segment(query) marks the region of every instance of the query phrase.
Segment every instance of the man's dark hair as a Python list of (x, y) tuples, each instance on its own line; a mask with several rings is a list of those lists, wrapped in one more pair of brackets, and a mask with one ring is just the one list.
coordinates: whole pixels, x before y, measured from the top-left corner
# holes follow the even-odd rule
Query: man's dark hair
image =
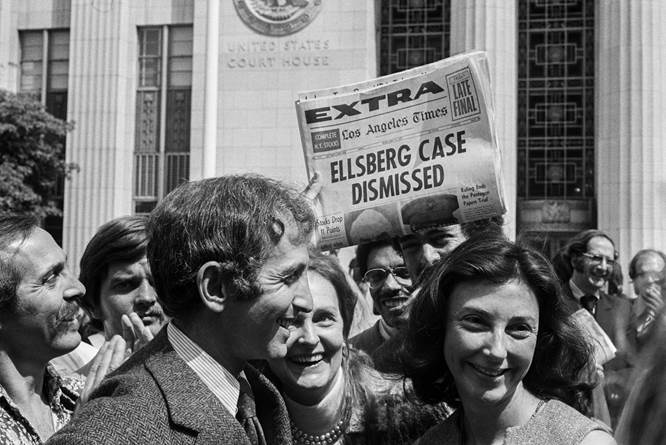
[(80, 273), (79, 280), (85, 285), (86, 293), (82, 300), (82, 306), (92, 314), (100, 306), (100, 287), (107, 275), (109, 267), (112, 263), (131, 263), (139, 261), (146, 255), (147, 238), (146, 227), (146, 217), (138, 215), (125, 216), (114, 219), (101, 226), (87, 245), (80, 261)]
[(633, 280), (637, 277), (637, 273), (636, 268), (638, 262), (643, 256), (654, 255), (661, 257), (666, 265), (666, 255), (662, 252), (658, 250), (649, 248), (650, 249), (643, 249), (637, 252), (631, 260), (628, 267), (629, 267), (628, 273), (630, 278)]
[(181, 318), (196, 310), (201, 304), (196, 283), (198, 270), (209, 260), (220, 263), (223, 283), (235, 298), (250, 299), (259, 295), (261, 290), (256, 281), (258, 272), (283, 236), (288, 225), (295, 224), (299, 234), (291, 242), (296, 244), (308, 242), (314, 226), (314, 215), (308, 201), (298, 192), (277, 181), (256, 175), (231, 175), (186, 183), (176, 188), (160, 202), (150, 215), (148, 226), (149, 238), (147, 253), (159, 300), (167, 314), (176, 318)]
[(398, 254), (402, 257), (402, 251), (397, 238), (391, 239), (387, 238), (367, 243), (360, 244), (357, 246), (355, 254), (356, 264), (360, 278), (362, 279), (368, 269), (368, 258), (371, 251), (387, 246), (392, 246)]
[(16, 302), (16, 291), (21, 279), (21, 271), (18, 270), (12, 259), (16, 251), (8, 251), (9, 245), (13, 243), (17, 240), (23, 241), (28, 238), (38, 225), (37, 219), (29, 215), (10, 215), (8, 216), (0, 216), (0, 311), (8, 310), (12, 310)]
[(569, 262), (571, 262), (574, 268), (580, 269), (580, 264), (583, 254), (587, 252), (589, 242), (592, 238), (599, 237), (605, 238), (613, 245), (614, 253), (613, 259), (618, 259), (618, 254), (615, 248), (615, 244), (611, 237), (603, 231), (595, 229), (589, 229), (579, 233), (572, 238), (567, 244), (564, 251), (563, 259)]
[(461, 231), (466, 240), (478, 234), (482, 233), (493, 236), (504, 236), (503, 230), (504, 220), (503, 216), (499, 215), (490, 218), (473, 221), (471, 222), (461, 223)]

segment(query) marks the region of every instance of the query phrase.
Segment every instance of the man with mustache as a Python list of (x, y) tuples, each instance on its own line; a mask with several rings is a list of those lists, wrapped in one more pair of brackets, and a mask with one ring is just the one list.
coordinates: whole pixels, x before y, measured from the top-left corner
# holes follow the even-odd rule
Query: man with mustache
[(120, 443), (143, 444), (291, 444), (292, 440), (288, 414), (278, 390), (247, 361), (286, 357), (289, 334), (303, 313), (311, 312), (313, 305), (307, 280), (308, 249), (314, 226), (314, 216), (310, 205), (302, 195), (273, 180), (255, 175), (240, 175), (211, 178), (182, 184), (165, 197), (151, 213), (148, 224), (147, 256), (161, 305), (171, 320), (154, 338), (105, 379), (68, 425), (49, 440), (50, 444), (107, 444)]
[[(94, 356), (117, 335), (124, 339), (126, 346), (122, 356), (126, 356), (151, 340), (165, 324), (167, 319), (157, 299), (152, 277), (146, 256), (147, 235), (146, 230), (146, 217), (138, 215), (116, 218), (102, 225), (89, 242), (80, 260), (80, 273), (79, 278), (87, 290), (80, 303), (90, 316), (89, 326), (84, 327), (84, 341), (73, 351), (50, 362), (61, 372), (67, 374), (75, 372), (83, 375), (88, 374), (93, 364)], [(108, 371), (112, 371), (121, 357), (116, 357)]]
[(82, 388), (81, 382), (70, 378), (62, 379), (48, 363), (51, 359), (74, 350), (82, 340), (78, 332), (80, 309), (78, 303), (86, 291), (67, 265), (67, 257), (51, 236), (37, 225), (37, 221), (32, 217), (4, 216), (0, 218), (0, 443), (40, 444), (68, 422), (74, 410), (78, 393)]
[(399, 246), (396, 242), (389, 240), (382, 240), (359, 245), (356, 251), (356, 259), (360, 274), (368, 285), (373, 302), (373, 312), (381, 317), (375, 324), (350, 339), (351, 344), (358, 349), (363, 351), (372, 357), (376, 369), (386, 372), (396, 371), (395, 353), (397, 349), (397, 334), (407, 323), (410, 304), (414, 297), (411, 279)]
[(136, 332), (135, 338), (152, 339), (166, 323), (167, 319), (157, 297), (149, 264), (146, 255), (146, 248), (148, 241), (146, 231), (146, 217), (138, 215), (116, 218), (102, 225), (89, 242), (80, 260), (80, 279), (87, 289), (82, 304), (103, 332), (106, 339), (111, 339), (115, 335), (122, 335), (128, 331)]

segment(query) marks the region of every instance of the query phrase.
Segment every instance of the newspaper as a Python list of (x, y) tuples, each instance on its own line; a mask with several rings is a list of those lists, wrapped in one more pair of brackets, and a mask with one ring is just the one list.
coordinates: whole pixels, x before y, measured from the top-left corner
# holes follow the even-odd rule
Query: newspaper
[(611, 340), (587, 309), (582, 308), (572, 314), (573, 319), (583, 331), (586, 337), (594, 349), (594, 355), (595, 363), (599, 365), (603, 365), (615, 357), (617, 350)]
[(317, 222), (321, 248), (337, 248), (387, 237), (404, 235), (433, 227), (472, 221), (503, 214), (505, 209), (500, 168), (500, 153), (495, 132), (487, 58), (485, 52), (474, 52), (456, 56), (406, 71), (354, 84), (299, 94), (296, 107), (307, 168), (311, 177), (316, 170), (321, 174), (320, 213)]

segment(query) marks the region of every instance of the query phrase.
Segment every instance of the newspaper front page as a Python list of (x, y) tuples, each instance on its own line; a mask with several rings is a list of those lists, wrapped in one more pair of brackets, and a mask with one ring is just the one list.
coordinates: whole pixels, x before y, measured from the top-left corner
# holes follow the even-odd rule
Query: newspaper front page
[(500, 152), (495, 134), (487, 60), (485, 52), (472, 52), (399, 73), (350, 85), (299, 94), (296, 107), (307, 168), (311, 177), (316, 170), (321, 174), (320, 213), (317, 223), (321, 247), (325, 249), (344, 247), (387, 237), (398, 236), (434, 227), (472, 221), (503, 214), (505, 209), (500, 168)]

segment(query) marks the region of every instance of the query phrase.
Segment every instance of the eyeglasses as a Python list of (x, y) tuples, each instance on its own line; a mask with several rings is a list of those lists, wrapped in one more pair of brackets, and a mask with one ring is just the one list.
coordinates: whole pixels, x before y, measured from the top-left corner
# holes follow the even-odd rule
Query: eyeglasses
[(666, 277), (663, 274), (663, 272), (646, 271), (638, 274), (635, 277), (631, 282), (634, 283), (638, 282), (639, 283), (653, 283), (662, 284), (666, 281)]
[(379, 287), (383, 284), (390, 273), (395, 279), (408, 280), (410, 277), (408, 269), (404, 266), (398, 266), (396, 267), (390, 267), (374, 268), (369, 270), (364, 274), (363, 279), (370, 287), (372, 289)]
[(585, 252), (581, 254), (588, 258), (593, 262), (597, 264), (602, 264), (605, 259), (607, 265), (613, 267), (615, 263), (615, 259), (612, 259), (602, 255), (592, 254)]

